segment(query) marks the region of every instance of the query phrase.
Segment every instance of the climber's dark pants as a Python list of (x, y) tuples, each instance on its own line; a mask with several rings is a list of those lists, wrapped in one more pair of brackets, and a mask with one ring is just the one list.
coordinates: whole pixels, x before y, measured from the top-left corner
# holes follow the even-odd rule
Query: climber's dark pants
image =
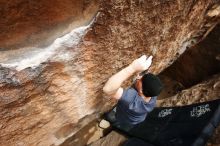
[(121, 130), (126, 132), (130, 131), (130, 128), (131, 130), (134, 126), (129, 124), (123, 123), (123, 124), (118, 121), (117, 122), (116, 115), (116, 107), (115, 107), (109, 112), (105, 113), (104, 117), (105, 115), (105, 120), (109, 121), (113, 127), (114, 127)]

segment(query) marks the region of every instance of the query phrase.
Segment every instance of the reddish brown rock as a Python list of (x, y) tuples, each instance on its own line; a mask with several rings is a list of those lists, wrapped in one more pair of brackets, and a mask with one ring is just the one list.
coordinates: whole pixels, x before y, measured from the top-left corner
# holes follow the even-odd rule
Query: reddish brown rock
[(88, 24), (98, 9), (98, 5), (97, 0), (80, 0), (82, 1), (74, 0), (61, 0), (63, 1), (55, 0), (40, 0), (36, 1), (22, 0), (1, 0), (0, 5), (0, 12), (1, 16), (0, 21), (0, 32), (1, 30), (0, 39), (0, 47), (4, 49), (17, 49), (23, 47), (36, 47), (48, 45), (50, 43), (55, 39), (65, 34), (74, 28), (78, 27), (85, 24)]
[(211, 75), (216, 74), (220, 72), (220, 60), (218, 60), (218, 54), (220, 54), (220, 40), (219, 42), (220, 34), (220, 25), (217, 25), (212, 31), (209, 35), (206, 36), (206, 38), (194, 46), (190, 48), (182, 55), (177, 59), (178, 60), (160, 74), (171, 78), (176, 81), (181, 83), (185, 88), (188, 88), (204, 80), (208, 79)]
[(125, 136), (114, 131), (113, 131), (110, 133), (105, 137), (91, 144), (91, 146), (122, 146), (123, 144), (127, 139)]
[(197, 103), (209, 101), (213, 100), (218, 99), (220, 98), (220, 74), (214, 76), (208, 80), (198, 84), (188, 89), (183, 90), (179, 93), (167, 99), (163, 99), (158, 101), (158, 106), (176, 106), (189, 105), (193, 103)]
[[(0, 26), (1, 35), (0, 44), (1, 51), (0, 58), (0, 140), (0, 145), (16, 145), (20, 146), (33, 145), (45, 146), (46, 145), (60, 145), (71, 135), (77, 131), (83, 117), (96, 111), (102, 111), (106, 110), (107, 100), (103, 99), (102, 88), (105, 81), (114, 73), (130, 63), (134, 59), (142, 54), (154, 54), (154, 59), (153, 64), (150, 70), (155, 73), (158, 73), (171, 64), (178, 56), (184, 52), (187, 46), (192, 45), (193, 40), (197, 41), (208, 33), (211, 28), (216, 25), (219, 16), (217, 0), (213, 0), (167, 1), (144, 1), (132, 0), (128, 1), (120, 0), (107, 0), (98, 2), (85, 0), (80, 2), (72, 1), (50, 1), (48, 0), (36, 2), (38, 3), (22, 0), (16, 1), (4, 1), (0, 2), (1, 7), (0, 12), (2, 14)], [(96, 13), (99, 5), (99, 9), (94, 21), (84, 33), (86, 26), (70, 33), (69, 31), (79, 26), (88, 24)], [(69, 33), (53, 42), (57, 38), (68, 32)], [(79, 44), (79, 41), (83, 34), (86, 34)], [(50, 44), (53, 43), (48, 47), (41, 47)]]

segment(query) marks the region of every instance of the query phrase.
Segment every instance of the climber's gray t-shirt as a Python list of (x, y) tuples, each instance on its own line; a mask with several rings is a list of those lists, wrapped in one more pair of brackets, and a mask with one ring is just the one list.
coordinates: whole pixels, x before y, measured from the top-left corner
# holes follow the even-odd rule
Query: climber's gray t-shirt
[(148, 113), (152, 111), (155, 106), (157, 97), (156, 96), (151, 98), (149, 102), (144, 101), (144, 99), (140, 96), (139, 96), (137, 91), (133, 88), (127, 88), (129, 89), (124, 89), (122, 97), (120, 99), (117, 104), (116, 109), (116, 120), (121, 124), (129, 124), (134, 125), (144, 121)]

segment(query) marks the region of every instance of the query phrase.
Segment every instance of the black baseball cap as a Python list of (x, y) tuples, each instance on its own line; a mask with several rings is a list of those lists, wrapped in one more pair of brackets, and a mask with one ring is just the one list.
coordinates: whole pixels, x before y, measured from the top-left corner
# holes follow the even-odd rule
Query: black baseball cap
[(163, 88), (163, 85), (159, 78), (158, 76), (157, 78), (157, 76), (150, 73), (145, 74), (142, 78), (142, 87), (143, 93), (146, 97), (150, 97), (157, 96), (159, 95)]

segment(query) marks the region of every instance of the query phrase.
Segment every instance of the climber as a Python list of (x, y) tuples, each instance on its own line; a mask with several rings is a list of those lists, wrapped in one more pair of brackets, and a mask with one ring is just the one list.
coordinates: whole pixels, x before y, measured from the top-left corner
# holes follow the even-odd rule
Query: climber
[(136, 73), (145, 72), (150, 66), (152, 62), (152, 55), (148, 59), (145, 54), (139, 58), (135, 60), (128, 66), (112, 76), (107, 82), (104, 86), (103, 91), (112, 98), (118, 100), (115, 108), (106, 114), (105, 118), (115, 127), (125, 131), (129, 131), (135, 125), (145, 120), (146, 117), (149, 112), (152, 111), (155, 106), (157, 97), (162, 90), (163, 86), (159, 78), (151, 73), (147, 73), (143, 75), (138, 75), (136, 80), (133, 86), (127, 89), (123, 89), (121, 86), (123, 82)]

